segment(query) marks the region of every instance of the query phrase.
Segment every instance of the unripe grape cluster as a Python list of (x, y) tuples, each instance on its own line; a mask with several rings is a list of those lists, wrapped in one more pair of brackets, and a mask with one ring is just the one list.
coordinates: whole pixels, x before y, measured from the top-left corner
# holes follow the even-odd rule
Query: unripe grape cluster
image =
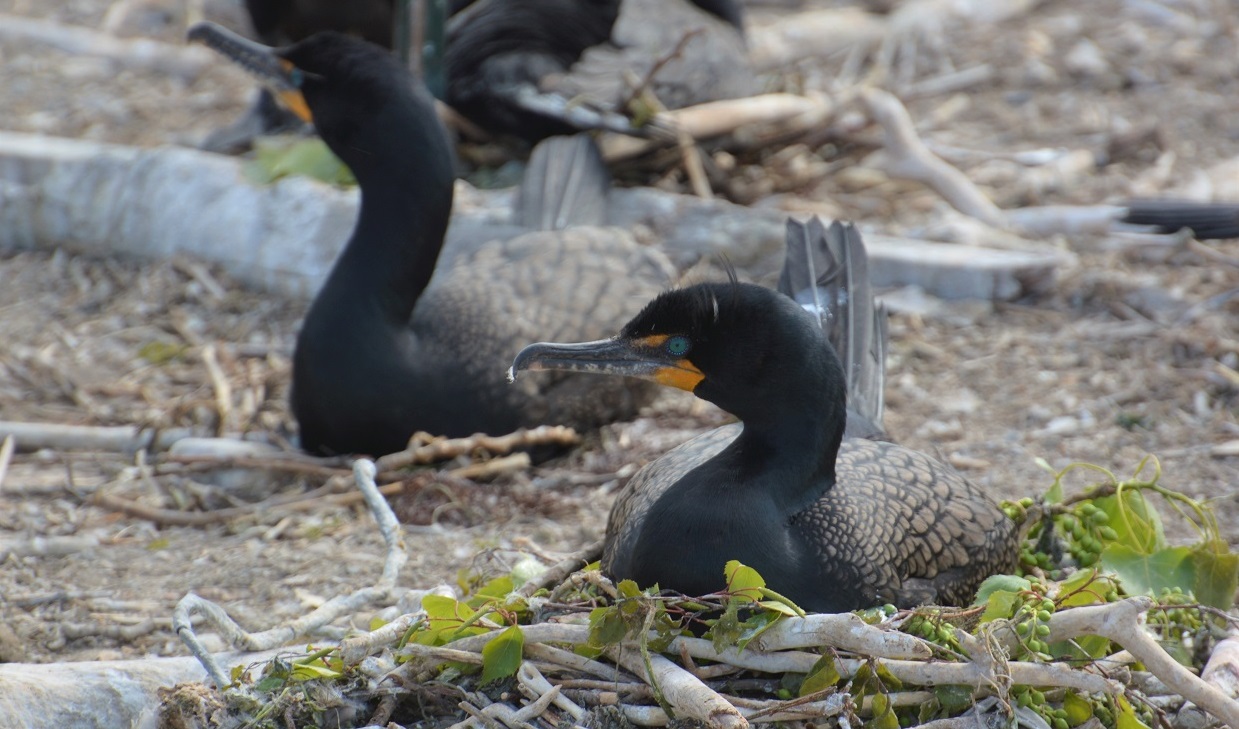
[(1031, 658), (1041, 660), (1052, 660), (1046, 639), (1050, 632), (1049, 622), (1055, 610), (1055, 602), (1047, 596), (1047, 585), (1038, 578), (1030, 577), (1031, 587), (1019, 593), (1019, 599), (1012, 619), (1013, 627), (1020, 641), (1021, 646), (1013, 657), (1020, 659)]
[(955, 635), (954, 625), (944, 619), (941, 613), (936, 612), (922, 611), (910, 617), (901, 627), (902, 631), (919, 637), (953, 651), (960, 651), (961, 647)]

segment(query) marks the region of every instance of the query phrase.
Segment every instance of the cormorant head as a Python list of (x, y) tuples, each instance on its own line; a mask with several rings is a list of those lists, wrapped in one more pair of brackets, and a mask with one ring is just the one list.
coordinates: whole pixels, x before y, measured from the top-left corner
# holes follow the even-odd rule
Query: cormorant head
[(844, 393), (842, 365), (812, 318), (788, 297), (758, 285), (734, 283), (706, 283), (668, 291), (655, 298), (612, 339), (576, 344), (539, 343), (528, 346), (517, 355), (510, 371), (510, 377), (523, 370), (562, 370), (635, 376), (693, 392), (751, 424), (776, 417), (790, 408), (836, 406), (842, 418)]
[(435, 112), (433, 99), (390, 52), (369, 42), (336, 32), (320, 32), (285, 48), (276, 49), (248, 40), (214, 23), (204, 22), (191, 27), (188, 37), (212, 47), (257, 77), (280, 101), (303, 120), (314, 124), (320, 136), (363, 185), (372, 168), (389, 171), (396, 159), (409, 159), (396, 150), (402, 145), (433, 170), (446, 169), (449, 176), (452, 168), (451, 143)]

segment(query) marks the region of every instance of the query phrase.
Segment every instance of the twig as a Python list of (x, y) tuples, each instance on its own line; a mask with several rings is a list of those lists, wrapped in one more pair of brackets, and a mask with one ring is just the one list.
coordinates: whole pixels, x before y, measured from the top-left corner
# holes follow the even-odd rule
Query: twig
[(655, 686), (669, 705), (674, 708), (679, 716), (698, 719), (713, 729), (745, 729), (749, 724), (736, 708), (697, 678), (662, 655), (650, 654), (647, 663), (641, 649), (636, 643), (629, 642), (616, 646), (611, 646), (604, 650), (604, 654), (626, 669)]
[(20, 543), (0, 544), (0, 565), (11, 556), (61, 556), (77, 553), (98, 546), (99, 542), (97, 538), (90, 536), (56, 536), (46, 537), (36, 536)]
[(1139, 616), (1154, 606), (1152, 598), (1141, 596), (1103, 605), (1082, 607), (1054, 613), (1050, 623), (1051, 632), (1046, 640), (1053, 642), (1088, 635), (1098, 635), (1121, 645), (1163, 681), (1169, 688), (1191, 701), (1231, 727), (1239, 727), (1239, 701), (1229, 698), (1215, 686), (1194, 675), (1167, 654), (1151, 635), (1143, 630), (1139, 622)]
[(533, 695), (540, 695), (541, 697), (552, 696), (551, 700), (556, 706), (565, 711), (579, 724), (585, 720), (587, 712), (578, 705), (560, 693), (560, 687), (551, 685), (536, 667), (527, 661), (522, 663), (517, 672), (517, 679), (522, 689)]
[(522, 585), (517, 592), (524, 597), (528, 597), (540, 590), (561, 583), (572, 573), (580, 569), (585, 565), (597, 560), (602, 554), (603, 540), (598, 540), (571, 554), (549, 568), (540, 575)]
[(231, 430), (232, 412), (232, 395), (231, 386), (218, 361), (215, 344), (208, 344), (202, 348), (201, 357), (211, 382), (219, 419), (217, 427), (217, 433), (227, 432)]
[(959, 211), (997, 228), (1006, 227), (1002, 211), (974, 184), (961, 172), (932, 153), (918, 136), (908, 111), (896, 97), (884, 91), (869, 87), (861, 92), (860, 97), (870, 116), (883, 130), (885, 161), (885, 169), (892, 175), (921, 182), (931, 187)]
[(399, 523), (374, 481), (375, 465), (370, 460), (360, 459), (354, 463), (354, 477), (385, 541), (387, 551), (382, 574), (374, 586), (357, 590), (350, 595), (333, 597), (312, 612), (285, 625), (257, 633), (249, 633), (240, 628), (219, 606), (192, 593), (181, 599), (173, 613), (173, 626), (178, 635), (204, 667), (220, 689), (229, 685), (229, 680), (194, 632), (191, 621), (192, 613), (203, 614), (233, 646), (243, 646), (248, 650), (264, 650), (285, 644), (325, 625), (339, 617), (374, 601), (393, 597), (396, 592), (396, 579), (408, 558)]
[(149, 39), (120, 39), (86, 28), (8, 14), (0, 14), (0, 40), (33, 42), (51, 46), (68, 54), (99, 57), (118, 63), (122, 66), (178, 76), (187, 81), (191, 81), (216, 62), (204, 48), (172, 45)]
[[(300, 511), (316, 508), (324, 503), (340, 506), (352, 504), (365, 499), (358, 492), (335, 494), (335, 484), (329, 483), (306, 493), (274, 496), (265, 500), (246, 505), (199, 512), (150, 507), (97, 490), (91, 497), (91, 502), (99, 506), (164, 525), (187, 526), (202, 526), (220, 523), (256, 514), (279, 510)], [(403, 492), (403, 481), (383, 486), (378, 491), (385, 496), (394, 496)]]
[(904, 659), (928, 660), (933, 652), (925, 642), (913, 636), (891, 630), (882, 630), (866, 623), (858, 616), (852, 613), (810, 615), (803, 618), (786, 618), (767, 630), (754, 641), (754, 647), (766, 651), (776, 651), (790, 648), (813, 647), (827, 645), (838, 649), (876, 657)]
[(638, 83), (633, 85), (628, 95), (616, 107), (620, 109), (626, 109), (640, 96), (646, 93), (652, 84), (655, 77), (668, 63), (682, 56), (684, 50), (690, 41), (704, 32), (703, 28), (694, 28), (684, 33), (673, 48), (667, 53), (655, 60), (643, 78)]
[(4, 437), (3, 445), (0, 445), (0, 492), (2, 492), (4, 483), (14, 450), (14, 439), (11, 434)]
[[(785, 124), (806, 131), (819, 127), (834, 114), (837, 108), (829, 99), (784, 93), (776, 93), (747, 98), (717, 101), (669, 111), (656, 115), (657, 124), (686, 134), (698, 141), (733, 133), (744, 127), (762, 124)], [(610, 163), (626, 160), (664, 146), (661, 141), (614, 134), (603, 134), (599, 141), (604, 158)]]
[(469, 454), (479, 449), (495, 454), (505, 454), (515, 449), (543, 445), (571, 446), (579, 443), (579, 437), (573, 429), (561, 426), (540, 426), (532, 429), (522, 429), (503, 436), (492, 436), (478, 434), (465, 438), (450, 439), (431, 436), (425, 433), (418, 433), (413, 436), (408, 449), (381, 457), (375, 462), (379, 472), (387, 472), (413, 465), (425, 464)]
[(0, 435), (13, 438), (17, 449), (29, 451), (47, 448), (58, 450), (96, 450), (131, 453), (144, 449), (164, 450), (177, 440), (193, 434), (189, 429), (156, 430), (126, 426), (87, 426), (7, 421), (0, 421)]

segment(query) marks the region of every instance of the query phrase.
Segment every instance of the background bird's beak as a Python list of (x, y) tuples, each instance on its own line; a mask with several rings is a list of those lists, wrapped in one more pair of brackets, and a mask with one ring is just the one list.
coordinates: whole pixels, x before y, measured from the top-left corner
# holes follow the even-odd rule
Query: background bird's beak
[(215, 23), (201, 22), (188, 29), (187, 39), (192, 42), (200, 42), (223, 55), (252, 74), (262, 83), (291, 111), (308, 124), (312, 122), (312, 115), (295, 79), (295, 68), (292, 63), (277, 56), (272, 48), (248, 39)]
[(629, 376), (656, 381), (662, 384), (690, 391), (705, 377), (700, 370), (685, 359), (669, 360), (621, 338), (614, 338), (582, 343), (539, 343), (528, 345), (516, 357), (508, 373), (509, 381), (514, 381), (519, 371), (555, 370)]

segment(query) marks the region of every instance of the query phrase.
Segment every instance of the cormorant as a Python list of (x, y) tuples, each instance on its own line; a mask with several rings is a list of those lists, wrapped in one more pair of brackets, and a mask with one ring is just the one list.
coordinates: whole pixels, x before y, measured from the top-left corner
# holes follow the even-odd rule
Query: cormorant
[[(580, 377), (555, 377), (515, 390), (506, 384), (501, 366), (536, 332), (551, 330), (566, 336), (598, 336), (626, 319), (669, 280), (670, 266), (660, 252), (642, 247), (616, 229), (584, 228), (532, 233), (460, 252), (449, 267), (435, 271), (452, 205), (454, 161), (451, 145), (428, 93), (393, 56), (378, 46), (337, 33), (320, 33), (285, 49), (273, 50), (208, 23), (192, 28), (190, 37), (210, 44), (268, 80), (280, 96), (311, 117), (322, 139), (353, 172), (362, 190), (357, 226), (305, 317), (294, 352), (291, 405), (300, 427), (302, 447), (312, 452), (382, 454), (402, 449), (416, 430), (451, 436), (507, 432), (522, 426), (559, 423), (584, 429), (631, 415), (656, 389), (647, 383), (616, 381), (616, 386), (601, 391)], [(573, 186), (576, 191), (594, 189), (588, 182)]]
[[(659, 294), (612, 339), (578, 344), (539, 343), (528, 346), (515, 358), (510, 375), (523, 370), (560, 370), (631, 375), (690, 391), (738, 417), (741, 422), (712, 430), (664, 454), (637, 473), (617, 499), (608, 521), (602, 568), (610, 576), (699, 596), (724, 588), (724, 563), (735, 558), (759, 571), (771, 587), (810, 611), (837, 612), (886, 603), (906, 606), (928, 602), (967, 604), (985, 576), (1015, 568), (1018, 548), (1017, 527), (986, 494), (946, 466), (925, 455), (889, 442), (845, 437), (846, 375), (817, 318), (785, 295), (760, 286), (733, 282), (700, 284)], [(840, 247), (854, 233), (835, 223), (828, 233)]]
[(633, 131), (620, 106), (631, 90), (629, 82), (647, 83), (664, 107), (678, 108), (706, 101), (750, 95), (755, 87), (744, 44), (741, 9), (737, 0), (478, 0), (449, 21), (445, 63), (448, 81), (447, 102), (466, 117), (491, 132), (536, 141), (551, 135), (595, 128)]
[[(598, 128), (632, 132), (628, 119), (615, 109), (630, 91), (626, 79), (641, 82), (657, 66), (648, 87), (668, 109), (751, 94), (755, 88), (744, 45), (742, 11), (738, 0), (451, 0), (445, 66), (447, 81), (446, 101), (464, 116), (489, 131), (535, 142), (548, 136)], [(259, 40), (271, 46), (301, 41), (316, 32), (334, 29), (390, 48), (394, 29), (394, 0), (245, 0)], [(213, 133), (203, 145), (219, 152), (246, 148), (255, 135), (294, 128), (296, 123), (264, 90), (250, 111), (232, 126)]]

